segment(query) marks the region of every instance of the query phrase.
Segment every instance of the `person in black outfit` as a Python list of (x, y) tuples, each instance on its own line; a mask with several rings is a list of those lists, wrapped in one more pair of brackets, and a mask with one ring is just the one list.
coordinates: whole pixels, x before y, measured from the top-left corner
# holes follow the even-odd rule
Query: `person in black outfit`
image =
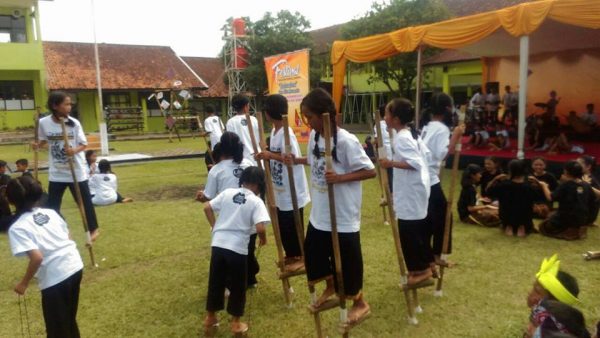
[[(582, 179), (586, 182), (590, 184), (592, 188), (600, 190), (600, 181), (593, 175), (596, 165), (596, 159), (593, 157), (588, 155), (584, 155), (579, 157), (577, 161), (582, 166), (583, 170), (583, 175)], [(595, 199), (590, 202), (590, 210), (588, 219), (586, 225), (590, 226), (594, 225), (598, 217), (600, 209), (600, 199)]]
[[(532, 171), (532, 175), (536, 180), (547, 183), (551, 192), (557, 188), (558, 182), (554, 175), (546, 171), (547, 162), (543, 157), (534, 157), (531, 163)], [(542, 190), (538, 187), (533, 209), (534, 217), (545, 219), (547, 218), (553, 207), (552, 202), (547, 200)]]
[(589, 211), (590, 201), (600, 198), (600, 191), (594, 189), (587, 183), (581, 179), (583, 175), (583, 167), (576, 161), (569, 161), (565, 165), (563, 174), (561, 178), (561, 183), (555, 191), (550, 194), (547, 190), (547, 197), (552, 200), (560, 203), (557, 211), (550, 215), (549, 219), (540, 224), (540, 233), (545, 236), (568, 240), (573, 240), (585, 238), (587, 233), (585, 226), (589, 219)]
[(475, 164), (469, 164), (463, 172), (461, 183), (462, 188), (457, 206), (460, 219), (462, 222), (470, 224), (475, 224), (488, 227), (497, 227), (500, 223), (497, 208), (490, 205), (477, 205), (477, 196), (476, 185), (480, 182), (482, 169), (481, 167)]
[[(509, 175), (503, 174), (496, 176), (490, 183), (487, 190), (489, 196), (499, 201), (499, 215), (506, 235), (511, 236), (516, 232), (518, 237), (524, 237), (532, 231), (533, 227), (533, 206), (537, 193), (526, 175), (527, 168), (524, 161), (514, 159), (509, 164)], [(533, 177), (533, 181), (538, 182)]]
[(485, 198), (489, 197), (487, 194), (486, 190), (490, 182), (498, 175), (502, 174), (501, 165), (500, 159), (494, 156), (490, 156), (485, 158), (484, 163), (484, 170), (483, 170), (480, 182), (480, 193), (481, 197)]

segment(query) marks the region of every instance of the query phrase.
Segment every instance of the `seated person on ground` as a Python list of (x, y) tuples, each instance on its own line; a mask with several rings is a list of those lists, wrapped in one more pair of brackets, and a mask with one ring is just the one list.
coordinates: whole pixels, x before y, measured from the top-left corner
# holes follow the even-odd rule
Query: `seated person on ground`
[(108, 205), (116, 203), (126, 203), (134, 201), (130, 198), (124, 198), (118, 193), (117, 188), (118, 184), (116, 175), (111, 170), (110, 162), (106, 160), (101, 160), (98, 165), (98, 172), (89, 178), (90, 191), (92, 195), (92, 201), (94, 205)]
[(581, 311), (569, 305), (554, 300), (544, 299), (538, 304), (532, 310), (528, 327), (524, 337), (530, 338), (533, 337), (574, 337), (589, 338), (590, 334), (585, 325), (585, 319)]
[(542, 263), (538, 272), (532, 288), (527, 297), (527, 304), (529, 308), (532, 308), (540, 303), (542, 300), (547, 299), (559, 301), (568, 305), (574, 305), (579, 303), (578, 297), (580, 289), (576, 278), (567, 272), (560, 270), (560, 262), (556, 253), (550, 258), (545, 258)]
[[(546, 171), (547, 162), (543, 157), (534, 157), (531, 162), (532, 172), (532, 176), (538, 181), (547, 183), (550, 192), (554, 191), (558, 186), (558, 182), (554, 175)], [(536, 188), (536, 195), (533, 209), (534, 217), (546, 219), (551, 211), (553, 210), (553, 203), (547, 200), (542, 188), (538, 185)]]
[(28, 168), (28, 160), (26, 159), (20, 159), (16, 161), (16, 172), (21, 173), (22, 173), (22, 176), (32, 176), (31, 172)]
[(483, 124), (479, 123), (475, 123), (475, 130), (472, 135), (469, 141), (469, 143), (477, 147), (481, 148), (486, 146), (490, 137), (488, 132), (484, 129)]
[(498, 210), (498, 208), (488, 205), (477, 205), (477, 196), (476, 185), (480, 182), (482, 169), (478, 165), (470, 164), (464, 170), (461, 182), (462, 188), (458, 204), (458, 211), (461, 221), (472, 224), (476, 224), (491, 227), (496, 227), (500, 225)]
[(506, 130), (506, 126), (502, 123), (498, 122), (497, 124), (496, 122), (496, 136), (493, 142), (490, 143), (490, 150), (495, 150), (493, 151), (508, 149), (510, 146), (510, 140), (508, 131)]

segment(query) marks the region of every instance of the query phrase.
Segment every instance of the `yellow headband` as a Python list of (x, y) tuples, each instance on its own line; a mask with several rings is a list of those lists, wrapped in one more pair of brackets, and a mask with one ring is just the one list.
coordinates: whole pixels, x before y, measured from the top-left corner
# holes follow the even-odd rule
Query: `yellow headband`
[(568, 305), (574, 305), (580, 302), (578, 298), (571, 294), (556, 277), (558, 273), (560, 265), (557, 254), (554, 254), (550, 259), (545, 258), (542, 263), (539, 272), (536, 274), (537, 280), (541, 285), (559, 301)]

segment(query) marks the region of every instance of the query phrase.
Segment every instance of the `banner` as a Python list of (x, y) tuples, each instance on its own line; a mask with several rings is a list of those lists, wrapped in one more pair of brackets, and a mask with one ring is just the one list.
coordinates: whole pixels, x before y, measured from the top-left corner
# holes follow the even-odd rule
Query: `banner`
[(267, 57), (264, 59), (268, 82), (269, 94), (280, 94), (286, 97), (288, 101), (288, 118), (289, 126), (293, 128), (295, 134), (299, 142), (307, 143), (310, 131), (310, 127), (301, 116), (300, 104), (304, 96), (308, 94), (310, 85), (309, 82), (309, 50), (305, 49), (288, 53)]

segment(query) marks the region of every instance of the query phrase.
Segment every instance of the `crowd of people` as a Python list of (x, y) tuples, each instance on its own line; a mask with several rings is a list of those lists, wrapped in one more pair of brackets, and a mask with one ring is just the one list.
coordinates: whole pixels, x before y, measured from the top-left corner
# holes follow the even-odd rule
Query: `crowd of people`
[[(427, 122), (420, 131), (415, 128), (415, 109), (409, 100), (396, 98), (380, 108), (381, 140), (385, 150), (381, 157), (369, 156), (355, 135), (337, 125), (335, 102), (324, 89), (314, 89), (302, 99), (301, 111), (311, 129), (305, 156), (291, 127), (289, 131), (289, 152), (282, 118), (289, 111), (286, 97), (277, 94), (268, 96), (262, 108), (272, 126), (266, 148), (260, 148), (259, 120), (252, 116), (247, 119), (250, 108), (248, 97), (240, 94), (233, 97), (232, 106), (236, 113), (225, 126), (214, 112), (203, 122), (211, 142), (211, 158), (207, 180), (195, 198), (204, 204), (204, 211), (212, 233), (204, 331), (212, 336), (219, 326), (218, 312), (224, 309), (232, 316), (230, 330), (235, 335), (246, 334), (249, 325), (241, 320), (245, 313), (246, 289), (255, 287), (260, 266), (256, 257), (256, 248), (267, 244), (266, 229), (272, 217), (277, 217), (281, 242), (285, 253), (284, 268), (288, 273), (305, 269), (310, 287), (324, 284), (322, 294), (309, 305), (316, 311), (339, 295), (332, 239), (333, 226), (337, 226), (345, 298), (353, 303), (347, 315), (347, 325), (359, 323), (372, 313), (363, 293), (363, 268), (361, 240), (362, 181), (376, 177), (375, 163), (389, 172), (393, 211), (408, 272), (407, 285), (413, 286), (438, 276), (438, 265), (449, 265), (442, 253), (447, 203), (440, 180), (442, 162), (461, 140), (466, 127), (453, 125), (453, 99), (444, 93), (434, 94), (429, 105)], [(51, 114), (40, 120), (40, 141), (33, 147), (49, 147), (49, 180), (47, 209), (38, 204), (44, 192), (40, 184), (22, 167), (24, 175), (14, 178), (0, 176), (5, 190), (2, 196), (16, 208), (16, 213), (3, 209), (11, 218), (6, 227), (13, 255), (28, 255), (30, 263), (22, 279), (15, 287), (16, 293), (23, 294), (36, 273), (42, 294), (42, 305), (48, 337), (79, 337), (76, 315), (83, 264), (60, 211), (63, 192), (78, 183), (93, 240), (100, 234), (93, 206), (128, 201), (117, 192), (117, 180), (106, 159), (96, 164), (95, 154), (86, 150), (87, 141), (78, 120), (69, 117), (70, 99), (65, 93), (52, 93), (47, 101)], [(536, 158), (529, 167), (524, 160), (511, 160), (506, 175), (499, 160), (493, 157), (486, 159), (484, 169), (470, 163), (463, 172), (461, 193), (457, 205), (459, 217), (463, 222), (502, 227), (507, 235), (525, 236), (535, 230), (547, 236), (565, 239), (583, 238), (586, 228), (596, 220), (600, 206), (600, 187), (593, 175), (595, 159), (583, 155), (579, 160), (566, 163), (560, 181), (546, 171), (544, 158)], [(532, 311), (528, 333), (534, 337), (537, 331), (554, 330), (580, 337), (587, 337), (582, 314), (571, 306), (576, 304), (578, 289), (575, 278), (559, 270), (557, 259), (553, 257), (542, 266), (528, 300)], [(312, 201), (303, 243), (296, 228), (293, 196), (301, 214)], [(271, 214), (265, 204), (266, 185), (273, 185), (275, 210)], [(500, 98), (486, 100), (489, 116), (495, 120)], [(63, 117), (66, 121), (69, 145), (64, 144), (61, 126)], [(327, 164), (326, 142), (331, 142), (332, 169)], [(261, 163), (269, 166), (271, 182), (267, 182)], [(69, 157), (75, 161), (75, 176), (68, 169)], [(536, 216), (544, 219), (536, 230), (532, 220)], [(330, 204), (329, 185), (333, 188), (336, 203)], [(310, 178), (306, 177), (304, 166), (309, 168)], [(505, 98), (512, 108), (515, 103)]]

